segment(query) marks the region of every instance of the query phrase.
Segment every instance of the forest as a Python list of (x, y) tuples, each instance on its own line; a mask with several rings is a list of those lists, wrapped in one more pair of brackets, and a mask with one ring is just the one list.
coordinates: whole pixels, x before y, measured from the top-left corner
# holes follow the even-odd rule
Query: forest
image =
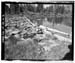
[[(51, 5), (45, 8), (44, 6), (47, 4), (44, 5), (44, 4), (10, 4), (10, 7), (8, 5), (5, 5), (5, 13), (7, 16), (9, 13), (10, 15), (13, 14), (13, 15), (26, 15), (29, 19), (31, 19), (32, 22), (34, 20), (37, 21), (39, 18), (41, 21), (40, 22), (42, 22), (44, 20), (44, 18), (47, 18), (48, 22), (52, 22), (56, 24), (58, 23), (62, 23), (69, 26), (72, 27), (72, 5), (70, 4), (69, 5), (66, 4), (66, 5), (65, 4), (60, 4), (58, 5), (58, 4), (54, 4), (54, 5), (53, 4), (50, 4)], [(41, 23), (42, 24), (42, 23)]]

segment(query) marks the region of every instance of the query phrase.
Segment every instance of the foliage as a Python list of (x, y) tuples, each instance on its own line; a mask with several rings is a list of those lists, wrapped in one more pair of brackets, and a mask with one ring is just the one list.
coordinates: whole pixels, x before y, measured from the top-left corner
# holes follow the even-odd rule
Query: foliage
[(57, 6), (55, 12), (57, 15), (58, 13), (63, 14), (65, 11), (65, 7), (63, 6)]

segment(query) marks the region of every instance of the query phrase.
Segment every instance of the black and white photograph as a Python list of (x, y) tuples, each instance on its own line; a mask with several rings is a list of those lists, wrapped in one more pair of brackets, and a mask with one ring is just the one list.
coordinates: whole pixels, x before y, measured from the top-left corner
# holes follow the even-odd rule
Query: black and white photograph
[(3, 1), (5, 2), (1, 2), (1, 33), (1, 60), (12, 61), (16, 60), (29, 61), (65, 61), (65, 60), (69, 61), (73, 61), (74, 57), (74, 3), (73, 1), (69, 1), (63, 2), (65, 1), (59, 2), (61, 1), (55, 2), (57, 1), (53, 2), (17, 2)]

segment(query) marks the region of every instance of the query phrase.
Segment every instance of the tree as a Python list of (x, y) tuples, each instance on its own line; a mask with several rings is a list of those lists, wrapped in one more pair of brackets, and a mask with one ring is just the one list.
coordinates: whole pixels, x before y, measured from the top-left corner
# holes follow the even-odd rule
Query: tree
[(37, 8), (37, 12), (41, 12), (43, 9), (43, 4), (38, 4)]
[(23, 13), (24, 11), (24, 6), (22, 5), (20, 5), (20, 12)]
[(6, 4), (5, 6), (5, 13), (8, 14), (10, 13), (10, 9)]
[(53, 12), (53, 6), (50, 6), (46, 8), (46, 11), (50, 13), (51, 12)]
[(33, 12), (34, 12), (34, 7), (30, 4), (25, 5), (27, 6), (27, 10)]
[(19, 4), (15, 4), (15, 14), (19, 14), (20, 12), (20, 8)]
[(55, 12), (58, 13), (63, 14), (65, 9), (63, 4), (62, 6), (58, 5), (57, 5)]
[(17, 4), (10, 4), (10, 10), (11, 14), (19, 14), (20, 12), (20, 8), (19, 4), (15, 3)]
[(15, 14), (15, 4), (10, 4), (10, 12), (11, 14)]

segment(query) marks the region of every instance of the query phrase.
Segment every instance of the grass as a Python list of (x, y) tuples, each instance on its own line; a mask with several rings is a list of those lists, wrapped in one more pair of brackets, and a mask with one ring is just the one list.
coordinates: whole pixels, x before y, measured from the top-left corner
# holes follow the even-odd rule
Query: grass
[[(54, 59), (55, 58), (55, 56), (62, 56), (63, 53), (62, 53), (62, 50), (63, 52), (66, 51), (67, 52), (67, 48), (64, 48), (64, 45), (63, 45), (64, 43), (61, 44), (61, 45), (57, 46), (54, 49), (51, 49), (51, 51), (48, 52), (45, 52), (42, 50), (42, 46), (38, 45), (38, 40), (33, 40), (33, 38), (31, 40), (28, 40), (28, 41), (18, 41), (15, 38), (14, 39), (12, 39), (12, 41), (11, 40), (5, 41), (5, 59), (43, 59), (44, 57), (45, 59)], [(61, 31), (64, 31), (69, 33), (71, 31), (71, 28), (64, 25), (60, 25), (60, 26), (56, 25), (54, 27), (52, 27), (52, 25), (50, 23), (47, 22), (44, 22), (44, 25), (52, 28), (55, 28)], [(52, 39), (51, 36), (49, 36), (46, 38)], [(13, 42), (17, 42), (17, 43), (13, 43)], [(60, 42), (59, 40), (57, 43)], [(59, 46), (62, 46), (61, 48)], [(48, 53), (48, 54), (45, 54), (45, 53)], [(63, 51), (63, 49), (65, 50)], [(47, 58), (47, 56), (49, 57)], [(18, 19), (18, 16), (17, 19)], [(55, 38), (55, 39), (57, 39)], [(47, 42), (46, 43), (47, 44)], [(58, 53), (58, 52), (60, 52)], [(59, 54), (59, 53), (61, 53)], [(52, 57), (54, 57), (52, 58)], [(16, 16), (15, 16), (16, 17)], [(45, 41), (45, 40), (44, 40)], [(12, 42), (12, 43), (11, 42)], [(67, 46), (66, 46), (67, 47)], [(58, 54), (58, 55), (57, 54)], [(64, 55), (63, 55), (64, 56)], [(46, 57), (45, 57), (46, 56)], [(59, 59), (59, 58), (58, 59)]]
[[(41, 46), (35, 43), (34, 42), (34, 41), (29, 40), (25, 42), (23, 40), (23, 44), (21, 41), (17, 44), (12, 44), (11, 41), (6, 41), (9, 43), (5, 45), (5, 59), (37, 59), (39, 55), (39, 57), (42, 55), (40, 55), (42, 52), (41, 48), (43, 48)], [(10, 43), (11, 43), (11, 44), (10, 45)]]
[(44, 21), (43, 25), (51, 28), (56, 29), (63, 32), (70, 33), (72, 32), (72, 27), (67, 26), (63, 24), (59, 24), (59, 25), (54, 24), (54, 28), (52, 24), (53, 23), (45, 22)]

